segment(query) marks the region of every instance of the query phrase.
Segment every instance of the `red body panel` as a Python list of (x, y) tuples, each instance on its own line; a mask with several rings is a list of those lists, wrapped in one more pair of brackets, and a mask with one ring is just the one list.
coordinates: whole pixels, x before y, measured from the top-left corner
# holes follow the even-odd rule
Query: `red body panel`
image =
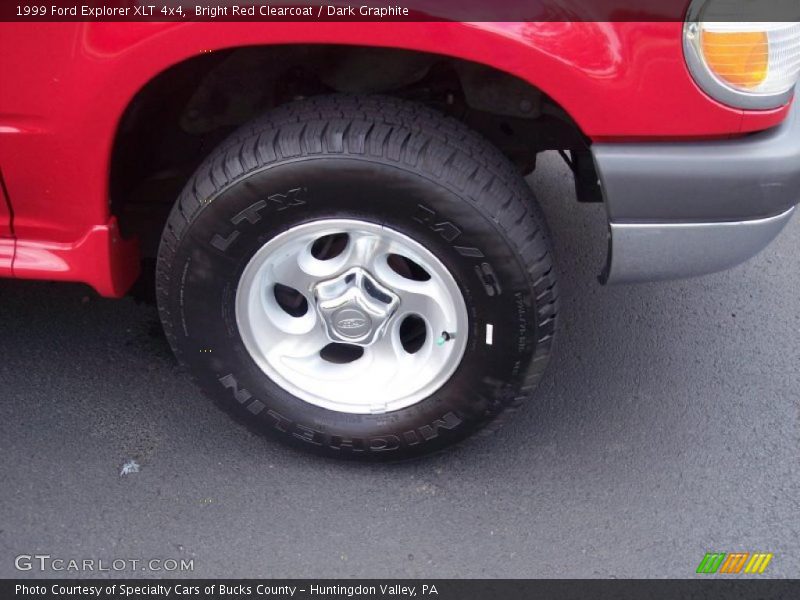
[(718, 137), (767, 128), (781, 121), (787, 110), (744, 112), (723, 106), (705, 95), (694, 83), (684, 63), (681, 40), (682, 23), (588, 22), (500, 23), (284, 23), (82, 23), (0, 24), (0, 160), (13, 212), (13, 229), (18, 241), (14, 266), (10, 264), (9, 216), (0, 202), (0, 276), (70, 279), (87, 282), (106, 295), (120, 295), (135, 275), (135, 249), (118, 240), (108, 202), (108, 180), (110, 157), (118, 123), (132, 97), (160, 71), (206, 51), (248, 45), (307, 43), (339, 43), (415, 49), (481, 62), (520, 77), (543, 90), (570, 114), (587, 136), (596, 139), (657, 139)]

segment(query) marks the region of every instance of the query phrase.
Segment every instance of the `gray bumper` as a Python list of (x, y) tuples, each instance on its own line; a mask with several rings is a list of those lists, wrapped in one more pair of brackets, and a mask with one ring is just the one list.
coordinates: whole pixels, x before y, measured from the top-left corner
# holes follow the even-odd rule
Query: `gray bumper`
[(740, 221), (704, 223), (610, 223), (611, 238), (608, 263), (601, 280), (610, 283), (628, 283), (683, 278), (716, 272), (735, 266), (754, 256), (772, 241), (787, 223), (794, 211), (794, 207), (781, 214), (769, 218)]
[(689, 277), (726, 269), (747, 260), (769, 244), (790, 218), (800, 200), (800, 100), (798, 96), (785, 121), (778, 128), (733, 140), (686, 143), (595, 144), (592, 149), (609, 216), (610, 234), (608, 264), (600, 280), (610, 283), (624, 283)]

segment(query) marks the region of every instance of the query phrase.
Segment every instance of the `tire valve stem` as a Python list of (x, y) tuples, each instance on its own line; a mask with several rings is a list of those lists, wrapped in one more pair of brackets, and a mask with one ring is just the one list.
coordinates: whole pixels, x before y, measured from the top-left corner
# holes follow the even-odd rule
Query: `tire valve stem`
[(436, 341), (437, 345), (441, 346), (445, 344), (445, 342), (449, 341), (455, 337), (455, 333), (451, 333), (443, 331)]

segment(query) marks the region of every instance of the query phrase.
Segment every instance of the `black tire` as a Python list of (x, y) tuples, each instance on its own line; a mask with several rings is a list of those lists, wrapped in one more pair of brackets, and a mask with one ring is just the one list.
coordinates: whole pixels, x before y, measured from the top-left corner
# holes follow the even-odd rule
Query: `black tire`
[[(557, 290), (546, 227), (530, 188), (495, 147), (460, 123), (418, 104), (386, 97), (359, 97), (334, 95), (299, 101), (279, 108), (239, 130), (211, 154), (188, 183), (173, 208), (162, 237), (156, 274), (159, 310), (167, 336), (177, 356), (206, 393), (253, 428), (318, 453), (345, 458), (399, 460), (439, 450), (508, 415), (533, 393), (548, 362), (555, 328)], [(359, 219), (388, 225), (430, 248), (455, 277), (466, 301), (470, 322), (469, 343), (456, 373), (433, 395), (410, 407), (381, 415), (352, 415), (324, 409), (298, 399), (271, 381), (250, 357), (241, 340), (235, 320), (233, 302), (239, 277), (254, 252), (277, 234), (299, 224), (330, 217)], [(242, 211), (265, 198), (268, 204), (252, 219), (241, 219)], [(493, 344), (487, 345), (484, 332), (487, 321), (494, 325)]]

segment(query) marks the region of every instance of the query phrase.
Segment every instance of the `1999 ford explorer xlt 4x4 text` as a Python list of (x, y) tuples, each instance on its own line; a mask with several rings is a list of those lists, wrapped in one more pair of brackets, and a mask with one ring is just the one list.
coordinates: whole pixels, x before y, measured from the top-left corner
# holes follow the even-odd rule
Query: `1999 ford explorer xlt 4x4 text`
[[(532, 395), (547, 365), (556, 329), (559, 298), (548, 229), (524, 176), (535, 168), (538, 152), (558, 150), (574, 174), (577, 201), (605, 203), (609, 228), (608, 261), (597, 273), (604, 284), (688, 277), (725, 269), (755, 255), (779, 233), (800, 200), (800, 110), (793, 98), (800, 71), (800, 24), (793, 22), (723, 21), (709, 16), (727, 0), (686, 1), (680, 21), (408, 22), (17, 22), (0, 24), (0, 277), (85, 282), (106, 297), (123, 297), (138, 278), (153, 277), (159, 310), (169, 344), (203, 390), (255, 429), (325, 455), (367, 459), (402, 459), (441, 449), (506, 416)], [(140, 267), (155, 259), (154, 273)]]

